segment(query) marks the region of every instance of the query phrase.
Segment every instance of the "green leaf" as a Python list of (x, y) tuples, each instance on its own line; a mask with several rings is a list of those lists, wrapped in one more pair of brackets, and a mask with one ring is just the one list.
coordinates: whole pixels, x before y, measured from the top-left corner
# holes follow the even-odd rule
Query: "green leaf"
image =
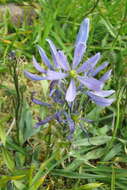
[(20, 175), (18, 176), (2, 176), (0, 179), (0, 187), (1, 187), (5, 186), (8, 181), (12, 181), (13, 180), (14, 181), (19, 180), (25, 177), (25, 175)]
[(91, 110), (87, 115), (87, 118), (92, 119), (90, 120), (98, 121), (98, 117), (99, 118), (101, 113), (104, 108), (100, 106), (96, 106), (93, 110), (92, 108), (92, 112)]
[[(50, 172), (57, 166), (66, 159), (67, 159), (68, 155), (64, 156), (62, 159), (58, 160), (57, 159), (58, 153), (59, 151), (58, 150), (54, 152), (50, 158), (43, 163), (41, 165), (38, 171), (35, 176), (36, 177), (33, 177), (32, 183), (31, 187), (35, 186), (41, 182), (38, 182)], [(33, 189), (31, 188), (31, 190), (35, 190)]]
[(12, 157), (8, 151), (9, 150), (6, 150), (3, 146), (2, 149), (2, 153), (3, 159), (9, 170), (13, 171), (15, 166), (14, 159), (13, 161)]
[(23, 148), (15, 143), (12, 139), (13, 138), (8, 137), (7, 140), (6, 144), (7, 148), (11, 148), (11, 149), (21, 153), (24, 155), (28, 154), (27, 153), (25, 150), (25, 148)]
[(59, 169), (56, 169), (52, 171), (51, 174), (57, 176), (61, 176), (70, 178), (75, 179), (103, 179), (107, 177), (107, 176), (103, 174), (104, 175), (94, 174), (83, 173), (73, 172), (67, 171), (63, 171)]
[(78, 187), (80, 188), (75, 190), (95, 190), (93, 189), (99, 187), (103, 185), (103, 183), (99, 183), (97, 182), (95, 183), (91, 183), (84, 185), (80, 187)]
[(116, 144), (118, 145), (114, 145), (114, 147), (108, 152), (107, 153), (103, 160), (104, 161), (109, 161), (110, 160), (117, 155), (117, 157), (120, 152), (121, 152), (122, 148), (121, 144)]
[(24, 190), (25, 186), (21, 181), (13, 181), (13, 182), (15, 186), (18, 190)]
[(111, 35), (112, 37), (116, 38), (116, 35), (115, 30), (109, 20), (104, 18), (105, 17), (101, 17), (101, 22), (104, 24), (108, 31)]
[(32, 114), (29, 107), (27, 103), (24, 103), (22, 110), (21, 117), (19, 124), (19, 140), (21, 144), (22, 144), (33, 135), (37, 133), (40, 129), (38, 127), (37, 129), (33, 127), (32, 116)]
[(74, 153), (74, 150), (71, 154), (71, 157), (75, 157), (76, 159), (69, 164), (64, 170), (65, 171), (73, 171), (78, 168), (84, 163), (88, 165), (93, 167), (92, 163), (91, 165), (89, 161), (90, 160), (98, 159), (100, 158), (104, 155), (105, 151), (104, 148), (98, 148), (96, 149), (95, 149), (91, 151), (90, 150), (87, 154), (83, 154), (83, 153), (80, 155), (76, 154), (76, 150)]
[(0, 124), (0, 138), (4, 146), (5, 146), (6, 140), (6, 135), (4, 127), (3, 128), (2, 124)]
[(115, 171), (114, 167), (112, 167), (112, 171), (111, 184), (111, 190), (115, 190)]
[(45, 180), (45, 176), (40, 178), (30, 187), (30, 189), (28, 190), (38, 190), (39, 187), (43, 184)]
[(25, 163), (25, 159), (26, 159), (25, 155), (19, 152), (16, 152), (15, 154), (15, 158), (16, 166), (21, 167), (23, 167)]
[(97, 137), (92, 137), (88, 139), (88, 138), (83, 139), (75, 141), (74, 144), (76, 146), (86, 146), (94, 145), (98, 146), (96, 145), (101, 145), (105, 144), (111, 140), (113, 138), (110, 136), (95, 136)]
[(28, 177), (29, 175), (28, 179), (29, 177), (28, 182), (29, 180), (29, 186), (31, 186), (33, 177), (33, 174), (35, 170), (35, 166), (34, 165), (30, 165), (32, 166), (30, 167)]
[(93, 150), (84, 155), (84, 158), (85, 160), (89, 160), (101, 158), (101, 157), (104, 153), (105, 152), (104, 148), (99, 148), (94, 150)]

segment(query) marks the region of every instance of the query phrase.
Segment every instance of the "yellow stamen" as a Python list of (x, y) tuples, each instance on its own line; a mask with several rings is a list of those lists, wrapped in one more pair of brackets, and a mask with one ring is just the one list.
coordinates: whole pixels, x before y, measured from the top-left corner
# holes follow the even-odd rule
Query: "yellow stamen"
[(71, 70), (70, 72), (70, 76), (73, 78), (76, 78), (77, 76), (77, 74), (75, 70)]

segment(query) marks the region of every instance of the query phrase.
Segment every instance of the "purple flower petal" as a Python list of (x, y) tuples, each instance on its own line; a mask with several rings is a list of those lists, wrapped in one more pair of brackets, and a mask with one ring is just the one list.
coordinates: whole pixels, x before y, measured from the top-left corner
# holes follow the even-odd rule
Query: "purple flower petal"
[(39, 51), (41, 58), (44, 63), (49, 69), (53, 70), (53, 66), (51, 64), (47, 56), (46, 55), (44, 50), (38, 45), (37, 47)]
[(103, 64), (98, 67), (93, 71), (92, 76), (95, 76), (96, 75), (102, 70), (106, 67), (107, 67), (109, 63), (108, 62), (104, 62)]
[(110, 70), (106, 72), (99, 80), (103, 82), (104, 82), (110, 78), (112, 70)]
[(87, 69), (91, 69), (94, 68), (100, 58), (100, 53), (97, 53), (97, 54), (88, 59), (87, 61), (83, 63), (81, 67), (80, 66), (78, 70), (77, 68), (77, 72), (79, 73), (81, 72), (90, 71)]
[(90, 70), (91, 68), (91, 66), (87, 60), (86, 62), (81, 65), (77, 70), (77, 73), (86, 72)]
[(47, 72), (47, 80), (59, 80), (63, 79), (69, 75), (61, 72), (57, 72), (49, 70)]
[(58, 51), (59, 59), (59, 64), (63, 70), (64, 69), (66, 71), (70, 70), (70, 67), (68, 62), (66, 56), (65, 56), (63, 51)]
[(41, 126), (45, 124), (50, 122), (51, 120), (55, 119), (59, 122), (61, 122), (60, 116), (61, 114), (61, 112), (56, 112), (55, 114), (48, 117), (43, 120), (36, 123), (35, 126), (36, 128)]
[(80, 28), (77, 36), (75, 45), (79, 44), (80, 43), (84, 43), (86, 46), (87, 38), (88, 40), (89, 26), (89, 19), (87, 18), (85, 19), (84, 19), (80, 26)]
[(37, 92), (32, 92), (31, 95), (32, 102), (39, 105), (47, 106), (51, 106), (51, 104), (46, 103), (34, 98), (34, 97), (36, 93)]
[(89, 95), (92, 101), (93, 100), (96, 104), (100, 106), (104, 106), (105, 107), (106, 106), (110, 106), (114, 100), (115, 99), (108, 99), (94, 95), (92, 92), (88, 91), (87, 93), (88, 97)]
[(46, 73), (46, 72), (38, 63), (34, 56), (33, 57), (33, 62), (34, 66), (39, 72)]
[(67, 90), (65, 100), (66, 98), (67, 102), (71, 102), (75, 99), (76, 95), (76, 88), (74, 80), (72, 79), (69, 86)]
[(84, 53), (86, 49), (86, 45), (82, 43), (78, 43), (75, 48), (74, 54), (73, 65), (73, 69), (75, 69), (78, 65), (82, 59)]
[(70, 115), (66, 112), (64, 112), (65, 116), (66, 116), (66, 120), (69, 126), (70, 131), (70, 135), (68, 136), (68, 140), (71, 140), (73, 136), (75, 129), (75, 124), (73, 120), (72, 120)]
[(99, 90), (101, 91), (96, 91), (90, 92), (93, 94), (97, 96), (103, 97), (107, 97), (114, 93), (116, 91), (112, 90)]
[(30, 79), (37, 81), (40, 80), (47, 80), (47, 77), (42, 77), (38, 75), (30, 73), (31, 72), (25, 71), (24, 72), (25, 76)]
[(70, 133), (71, 138), (75, 130), (75, 125), (73, 120), (71, 119), (67, 122), (69, 123)]
[(60, 111), (58, 112), (56, 112), (55, 115), (55, 119), (61, 124), (63, 121), (61, 117), (61, 113), (63, 112)]
[(71, 140), (73, 136), (75, 129), (75, 125), (73, 120), (69, 121), (70, 134), (68, 137), (68, 140)]
[(51, 52), (55, 66), (57, 67), (55, 68), (59, 68), (59, 62), (58, 64), (59, 60), (59, 56), (55, 46), (51, 40), (47, 39), (48, 44), (49, 42)]
[(56, 90), (54, 89), (53, 88), (50, 92), (49, 96), (51, 96), (52, 98), (52, 96)]
[(38, 122), (35, 124), (35, 128), (39, 127), (51, 121), (54, 117), (54, 115), (52, 116), (50, 116), (43, 120)]
[(49, 106), (50, 107), (52, 105), (41, 101), (34, 98), (32, 98), (32, 102), (39, 105), (45, 106)]
[(52, 96), (52, 95), (55, 91), (54, 86), (55, 88), (56, 83), (57, 85), (58, 83), (57, 79), (56, 81), (54, 80), (52, 81), (51, 82), (49, 87), (50, 91), (50, 95), (48, 96)]
[(65, 101), (63, 100), (63, 96), (62, 92), (58, 89), (53, 89), (55, 90), (51, 92), (53, 93), (50, 95), (52, 97), (53, 101), (57, 103), (64, 104)]
[(82, 77), (78, 76), (78, 80), (88, 88), (92, 90), (100, 90), (102, 88), (103, 84), (102, 82), (94, 78), (90, 77)]

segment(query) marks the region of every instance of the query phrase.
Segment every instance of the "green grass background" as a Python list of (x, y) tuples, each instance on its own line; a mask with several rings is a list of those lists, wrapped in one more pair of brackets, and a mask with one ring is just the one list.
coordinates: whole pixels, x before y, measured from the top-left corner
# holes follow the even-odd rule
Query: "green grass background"
[[(127, 190), (127, 0), (36, 0), (32, 1), (12, 0), (13, 1), (0, 0), (1, 5), (8, 3), (16, 3), (21, 6), (26, 6), (31, 5), (37, 15), (32, 24), (29, 24), (25, 21), (18, 26), (11, 22), (10, 16), (6, 13), (3, 17), (0, 23), (0, 118), (0, 190), (81, 190), (85, 189), (102, 190)], [(102, 56), (100, 63), (106, 60), (110, 63), (107, 69), (113, 70), (111, 79), (106, 84), (107, 89), (114, 89), (116, 100), (110, 107), (103, 109), (91, 104), (88, 111), (87, 116), (97, 122), (86, 127), (90, 135), (89, 140), (87, 136), (82, 136), (81, 131), (77, 129), (74, 140), (71, 144), (65, 141), (55, 123), (40, 129), (34, 129), (30, 127), (35, 123), (35, 119), (38, 114), (43, 118), (51, 111), (32, 104), (30, 100), (30, 92), (36, 90), (43, 100), (48, 101), (47, 95), (48, 87), (48, 83), (35, 83), (26, 79), (23, 74), (23, 70), (27, 69), (36, 73), (33, 68), (31, 60), (34, 54), (40, 62), (40, 58), (36, 48), (37, 44), (41, 45), (46, 51), (48, 56), (51, 57), (49, 49), (45, 40), (47, 38), (52, 39), (58, 48), (64, 50), (71, 62), (72, 61), (73, 47), (77, 32), (81, 22), (87, 16), (90, 20), (90, 32), (88, 41), (86, 54), (84, 56), (84, 60), (97, 52), (101, 52)], [(15, 51), (16, 55), (15, 59), (10, 52)]]

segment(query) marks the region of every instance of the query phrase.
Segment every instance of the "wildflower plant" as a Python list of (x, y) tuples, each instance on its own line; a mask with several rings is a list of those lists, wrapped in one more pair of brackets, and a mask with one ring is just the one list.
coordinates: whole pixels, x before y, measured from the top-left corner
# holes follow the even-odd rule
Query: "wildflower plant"
[[(81, 23), (74, 47), (74, 57), (72, 62), (70, 65), (63, 51), (57, 49), (52, 41), (48, 39), (46, 40), (49, 44), (53, 61), (52, 65), (50, 61), (42, 47), (38, 46), (39, 53), (43, 62), (47, 68), (47, 71), (41, 66), (33, 56), (33, 62), (34, 66), (42, 75), (33, 74), (27, 71), (24, 71), (25, 76), (31, 79), (36, 81), (41, 80), (50, 80), (49, 95), (53, 101), (59, 105), (57, 111), (43, 120), (36, 123), (36, 128), (50, 122), (53, 119), (57, 120), (60, 125), (64, 125), (69, 126), (70, 132), (68, 138), (71, 139), (78, 123), (83, 131), (83, 127), (79, 121), (84, 120), (87, 122), (92, 122), (88, 119), (86, 119), (83, 113), (83, 108), (79, 107), (79, 101), (83, 94), (86, 96), (84, 101), (88, 102), (89, 100), (100, 106), (104, 107), (106, 106), (110, 106), (114, 100), (113, 98), (106, 98), (114, 93), (114, 90), (104, 90), (103, 88), (106, 81), (110, 78), (111, 74), (111, 70), (107, 71), (101, 78), (97, 79), (96, 77), (99, 72), (108, 66), (108, 62), (104, 62), (101, 66), (96, 67), (96, 65), (100, 59), (100, 53), (97, 53), (88, 59), (87, 61), (83, 62), (83, 56), (86, 50), (89, 31), (89, 19), (87, 18)], [(52, 110), (55, 105), (43, 102), (34, 98), (34, 94), (32, 94), (32, 101), (37, 104), (50, 107)]]

